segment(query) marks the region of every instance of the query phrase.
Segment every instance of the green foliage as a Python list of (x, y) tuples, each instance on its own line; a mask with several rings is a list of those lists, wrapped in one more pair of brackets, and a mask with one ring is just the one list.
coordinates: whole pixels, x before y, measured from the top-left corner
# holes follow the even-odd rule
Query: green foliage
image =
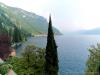
[(8, 72), (9, 68), (8, 66), (4, 65), (2, 66), (0, 66), (0, 73), (3, 75), (4, 75)]
[(4, 63), (0, 65), (0, 74), (5, 75), (7, 72), (8, 74), (9, 69), (13, 67), (9, 64)]
[[(30, 73), (27, 75), (31, 74), (36, 75), (37, 73), (42, 72), (41, 75), (43, 73), (44, 59), (44, 49), (38, 48), (37, 48), (34, 46), (27, 46), (24, 53), (22, 53), (22, 61), (21, 59), (23, 66), (22, 65), (23, 69), (23, 71), (24, 69), (26, 73), (24, 74)], [(38, 75), (39, 75), (40, 74), (38, 74)]]
[(19, 30), (15, 25), (14, 29), (13, 38), (13, 42), (17, 43), (23, 41), (21, 34), (22, 34), (21, 31), (22, 30)]
[(45, 63), (44, 55), (44, 51), (46, 50), (39, 48), (38, 48), (34, 46), (28, 46), (24, 49), (26, 50), (23, 52), (21, 57), (20, 58), (16, 57), (11, 57), (6, 61), (9, 63), (13, 66), (13, 70), (19, 75), (44, 75), (44, 61)]
[(20, 64), (21, 66), (20, 62), (20, 58), (16, 57), (9, 57), (6, 61), (6, 63), (10, 64), (14, 67), (12, 67), (15, 72), (18, 72), (20, 69)]
[(92, 46), (89, 50), (90, 53), (89, 58), (87, 62), (87, 66), (86, 75), (100, 75), (100, 44), (97, 44), (97, 46)]
[(57, 48), (56, 43), (54, 37), (53, 28), (52, 30), (52, 26), (51, 15), (49, 21), (48, 33), (47, 42), (46, 50), (45, 61), (46, 59), (45, 66), (45, 74), (48, 75), (58, 75), (58, 61)]

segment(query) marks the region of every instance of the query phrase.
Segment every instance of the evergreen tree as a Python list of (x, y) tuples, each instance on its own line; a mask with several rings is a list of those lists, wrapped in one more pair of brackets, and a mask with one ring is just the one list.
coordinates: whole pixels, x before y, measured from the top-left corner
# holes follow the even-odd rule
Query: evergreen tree
[(51, 15), (49, 18), (49, 25), (48, 30), (47, 43), (46, 50), (45, 61), (46, 59), (45, 64), (45, 75), (58, 75), (58, 61), (57, 48), (56, 43), (54, 37), (53, 28), (52, 30), (52, 26)]
[(0, 34), (4, 34), (2, 35), (7, 34), (8, 36), (8, 32), (6, 28), (3, 24), (1, 18), (0, 20)]
[(14, 29), (13, 38), (13, 42), (17, 43), (22, 41), (21, 31), (15, 26)]

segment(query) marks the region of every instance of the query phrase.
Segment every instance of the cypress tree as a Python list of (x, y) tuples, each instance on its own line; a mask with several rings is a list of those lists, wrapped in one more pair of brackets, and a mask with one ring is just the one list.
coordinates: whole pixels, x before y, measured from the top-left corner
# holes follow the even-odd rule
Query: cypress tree
[(49, 18), (49, 25), (48, 30), (47, 43), (46, 50), (45, 61), (46, 59), (45, 64), (45, 75), (58, 75), (58, 67), (59, 69), (58, 65), (58, 61), (57, 48), (56, 43), (54, 37), (53, 28), (52, 30), (52, 26), (51, 15)]
[(15, 26), (14, 29), (13, 38), (13, 42), (17, 43), (22, 41), (21, 33), (19, 29)]

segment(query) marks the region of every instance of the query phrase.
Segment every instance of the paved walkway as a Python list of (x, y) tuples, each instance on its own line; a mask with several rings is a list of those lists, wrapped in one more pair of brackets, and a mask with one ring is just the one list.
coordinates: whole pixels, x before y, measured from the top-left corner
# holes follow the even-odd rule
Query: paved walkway
[(8, 73), (5, 75), (17, 75), (11, 68)]

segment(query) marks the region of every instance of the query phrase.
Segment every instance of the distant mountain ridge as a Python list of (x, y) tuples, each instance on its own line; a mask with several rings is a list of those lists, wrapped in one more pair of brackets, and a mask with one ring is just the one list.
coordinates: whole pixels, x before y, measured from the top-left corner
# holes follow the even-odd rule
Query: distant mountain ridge
[[(15, 25), (20, 28), (26, 32), (31, 33), (33, 35), (47, 34), (48, 27), (48, 23), (46, 19), (44, 17), (37, 15), (34, 13), (29, 12), (19, 8), (11, 7), (8, 6), (2, 3), (0, 3), (0, 22), (1, 20), (2, 24), (5, 24), (8, 28), (8, 26), (11, 27)], [(54, 33), (57, 34), (61, 34), (59, 30), (53, 27)]]
[(90, 34), (93, 35), (91, 34), (96, 35), (100, 35), (100, 28), (93, 28), (95, 29), (87, 30), (82, 30), (77, 33), (82, 34)]

